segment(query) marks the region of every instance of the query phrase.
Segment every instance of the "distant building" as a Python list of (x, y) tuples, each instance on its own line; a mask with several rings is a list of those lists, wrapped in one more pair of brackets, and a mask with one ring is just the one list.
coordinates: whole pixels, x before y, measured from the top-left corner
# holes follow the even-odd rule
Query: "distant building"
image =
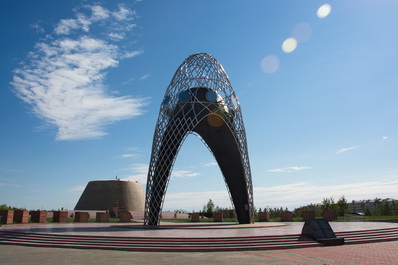
[(90, 181), (87, 185), (74, 209), (75, 210), (107, 210), (112, 213), (116, 213), (120, 210), (135, 211), (144, 211), (145, 199), (145, 195), (140, 183), (127, 181), (113, 180), (109, 180), (105, 181)]
[(350, 203), (348, 203), (349, 211), (352, 213), (364, 213), (367, 211), (373, 212), (376, 207), (380, 207), (384, 205), (384, 204), (389, 202), (390, 206), (394, 203), (398, 203), (398, 200), (397, 200), (390, 198), (385, 198), (387, 199), (359, 200), (354, 200)]

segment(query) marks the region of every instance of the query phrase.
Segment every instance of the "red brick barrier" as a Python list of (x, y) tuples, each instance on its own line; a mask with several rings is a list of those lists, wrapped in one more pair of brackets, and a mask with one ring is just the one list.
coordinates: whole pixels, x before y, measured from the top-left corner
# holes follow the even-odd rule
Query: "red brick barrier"
[(97, 212), (96, 215), (96, 222), (109, 222), (109, 214), (106, 212)]
[(259, 221), (261, 222), (265, 222), (269, 221), (270, 217), (268, 212), (260, 212), (258, 213), (259, 217)]
[(200, 215), (198, 214), (200, 213), (192, 213), (191, 216), (191, 222), (199, 222)]
[(28, 223), (29, 221), (29, 211), (23, 210), (17, 210), (13, 212), (15, 213), (14, 214), (13, 221), (17, 223)]
[(329, 221), (333, 221), (337, 219), (337, 211), (335, 210), (324, 210), (323, 213), (324, 220), (325, 219)]
[(119, 221), (122, 222), (130, 222), (132, 218), (132, 216), (130, 212), (128, 211), (119, 211), (118, 213)]
[(68, 219), (68, 212), (66, 211), (56, 211), (54, 212), (53, 213), (53, 222), (66, 223)]
[(301, 214), (304, 221), (311, 219), (315, 219), (315, 211), (309, 210), (305, 211), (302, 211)]
[(45, 223), (47, 220), (47, 211), (33, 211), (29, 214), (31, 214), (31, 221), (37, 223)]
[(5, 224), (12, 224), (13, 222), (14, 210), (0, 210), (0, 223)]
[(74, 222), (88, 222), (89, 217), (89, 213), (87, 212), (75, 212), (75, 215)]
[(223, 213), (221, 212), (215, 212), (217, 213), (213, 213), (214, 222), (223, 222)]
[(289, 211), (283, 211), (285, 212), (281, 212), (281, 221), (292, 221), (293, 219), (293, 213)]

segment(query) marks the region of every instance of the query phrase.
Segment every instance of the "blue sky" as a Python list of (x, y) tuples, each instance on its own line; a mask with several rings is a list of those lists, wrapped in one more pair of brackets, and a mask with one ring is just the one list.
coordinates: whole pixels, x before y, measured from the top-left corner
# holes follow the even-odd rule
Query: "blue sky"
[[(140, 182), (145, 186), (153, 135), (160, 105), (166, 89), (180, 63), (191, 54), (201, 52), (212, 54), (224, 67), (239, 98), (246, 129), (254, 189), (254, 203), (257, 208), (281, 206), (291, 208), (320, 201), (326, 197), (338, 198), (343, 195), (349, 200), (382, 197), (398, 198), (398, 88), (398, 33), (397, 20), (398, 2), (390, 0), (315, 1), (181, 1), (36, 1), (2, 0), (0, 23), (2, 38), (1, 54), (0, 123), (0, 203), (32, 209), (73, 209), (88, 181), (120, 178)], [(210, 153), (196, 137), (189, 136), (180, 151), (167, 192), (164, 209), (200, 210), (210, 197), (218, 206), (229, 207), (230, 203), (222, 176)]]

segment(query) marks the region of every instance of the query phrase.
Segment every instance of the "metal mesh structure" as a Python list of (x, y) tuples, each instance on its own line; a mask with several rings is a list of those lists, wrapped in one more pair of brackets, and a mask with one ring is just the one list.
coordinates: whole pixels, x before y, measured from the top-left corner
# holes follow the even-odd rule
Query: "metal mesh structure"
[(248, 154), (246, 136), (240, 105), (226, 73), (221, 65), (210, 55), (203, 53), (199, 53), (190, 56), (180, 65), (166, 91), (160, 110), (153, 141), (152, 151), (147, 181), (145, 209), (145, 225), (159, 225), (160, 215), (173, 166), (179, 151), (188, 134), (192, 133), (198, 136), (207, 146), (212, 153), (221, 169), (239, 223), (253, 223), (253, 197), (250, 164)]

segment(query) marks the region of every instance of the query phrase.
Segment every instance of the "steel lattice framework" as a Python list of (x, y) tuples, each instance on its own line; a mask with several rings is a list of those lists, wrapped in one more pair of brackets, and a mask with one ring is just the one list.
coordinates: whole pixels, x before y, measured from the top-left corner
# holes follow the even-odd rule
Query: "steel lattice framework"
[(160, 215), (173, 166), (179, 151), (188, 134), (195, 134), (203, 141), (212, 153), (221, 169), (239, 223), (253, 223), (253, 196), (250, 165), (248, 154), (246, 136), (240, 105), (226, 73), (221, 65), (210, 55), (203, 53), (199, 53), (190, 56), (180, 65), (166, 91), (160, 110), (153, 141), (152, 151), (147, 181), (145, 209), (145, 225), (159, 225)]

